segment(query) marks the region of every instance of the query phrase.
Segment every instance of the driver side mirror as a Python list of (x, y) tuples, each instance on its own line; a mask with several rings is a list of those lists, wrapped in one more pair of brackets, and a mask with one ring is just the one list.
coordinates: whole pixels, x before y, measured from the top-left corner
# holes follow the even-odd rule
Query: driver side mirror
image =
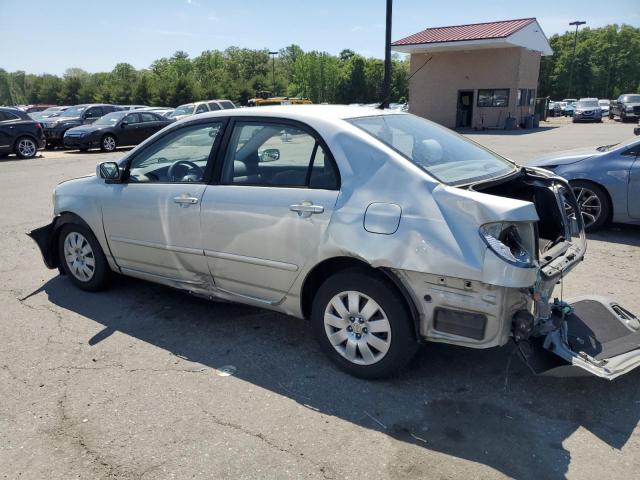
[(103, 162), (98, 165), (97, 172), (97, 176), (104, 179), (106, 183), (119, 183), (121, 179), (121, 173), (118, 164), (115, 162)]
[(268, 148), (270, 149), (265, 149), (260, 155), (260, 162), (262, 163), (267, 162), (271, 162), (276, 161), (280, 159), (280, 150), (275, 148)]

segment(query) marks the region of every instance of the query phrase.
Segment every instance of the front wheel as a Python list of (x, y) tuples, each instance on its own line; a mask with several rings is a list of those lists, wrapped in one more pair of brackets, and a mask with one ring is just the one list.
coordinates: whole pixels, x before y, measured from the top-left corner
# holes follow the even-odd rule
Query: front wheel
[(32, 158), (36, 155), (37, 151), (37, 144), (32, 138), (28, 137), (22, 137), (17, 140), (15, 144), (14, 151), (17, 156), (22, 159), (27, 159)]
[(411, 360), (417, 350), (418, 346), (409, 311), (402, 296), (391, 282), (378, 273), (354, 269), (334, 275), (325, 281), (314, 298), (312, 310), (312, 321), (316, 337), (322, 349), (337, 366), (355, 376), (369, 379), (386, 377), (398, 372)]
[(89, 291), (98, 291), (107, 285), (110, 274), (110, 269), (100, 244), (89, 229), (79, 224), (67, 224), (62, 227), (59, 236), (59, 257), (62, 268), (74, 285), (81, 289)]
[(584, 224), (587, 231), (594, 231), (602, 227), (609, 219), (611, 212), (611, 203), (605, 190), (600, 186), (587, 181), (573, 181), (571, 185), (577, 200)]
[(116, 138), (112, 135), (106, 135), (102, 138), (101, 145), (101, 150), (107, 152), (114, 152), (117, 146)]

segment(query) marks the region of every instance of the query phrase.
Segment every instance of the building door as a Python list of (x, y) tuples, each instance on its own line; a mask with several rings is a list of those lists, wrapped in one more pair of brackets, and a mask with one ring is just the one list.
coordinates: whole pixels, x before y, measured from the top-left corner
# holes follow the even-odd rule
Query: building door
[(471, 127), (472, 123), (473, 103), (473, 91), (459, 91), (458, 96), (457, 108), (456, 125), (457, 128), (464, 127)]

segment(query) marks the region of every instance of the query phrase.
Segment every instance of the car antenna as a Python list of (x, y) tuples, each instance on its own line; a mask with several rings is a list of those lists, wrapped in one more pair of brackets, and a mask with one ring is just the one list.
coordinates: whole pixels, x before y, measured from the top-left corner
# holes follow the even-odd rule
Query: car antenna
[[(433, 59), (433, 56), (430, 56), (419, 68), (410, 75), (407, 77), (406, 81), (409, 82), (409, 80)], [(381, 103), (377, 108), (382, 109), (387, 108), (389, 100), (390, 100), (390, 93), (387, 94), (387, 95)]]

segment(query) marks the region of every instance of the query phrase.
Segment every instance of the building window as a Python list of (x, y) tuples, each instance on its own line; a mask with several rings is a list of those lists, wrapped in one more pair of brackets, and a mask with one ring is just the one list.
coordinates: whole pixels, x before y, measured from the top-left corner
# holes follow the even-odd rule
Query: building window
[(480, 107), (507, 107), (509, 103), (509, 89), (486, 89), (482, 90), (478, 90), (478, 98), (477, 105)]

